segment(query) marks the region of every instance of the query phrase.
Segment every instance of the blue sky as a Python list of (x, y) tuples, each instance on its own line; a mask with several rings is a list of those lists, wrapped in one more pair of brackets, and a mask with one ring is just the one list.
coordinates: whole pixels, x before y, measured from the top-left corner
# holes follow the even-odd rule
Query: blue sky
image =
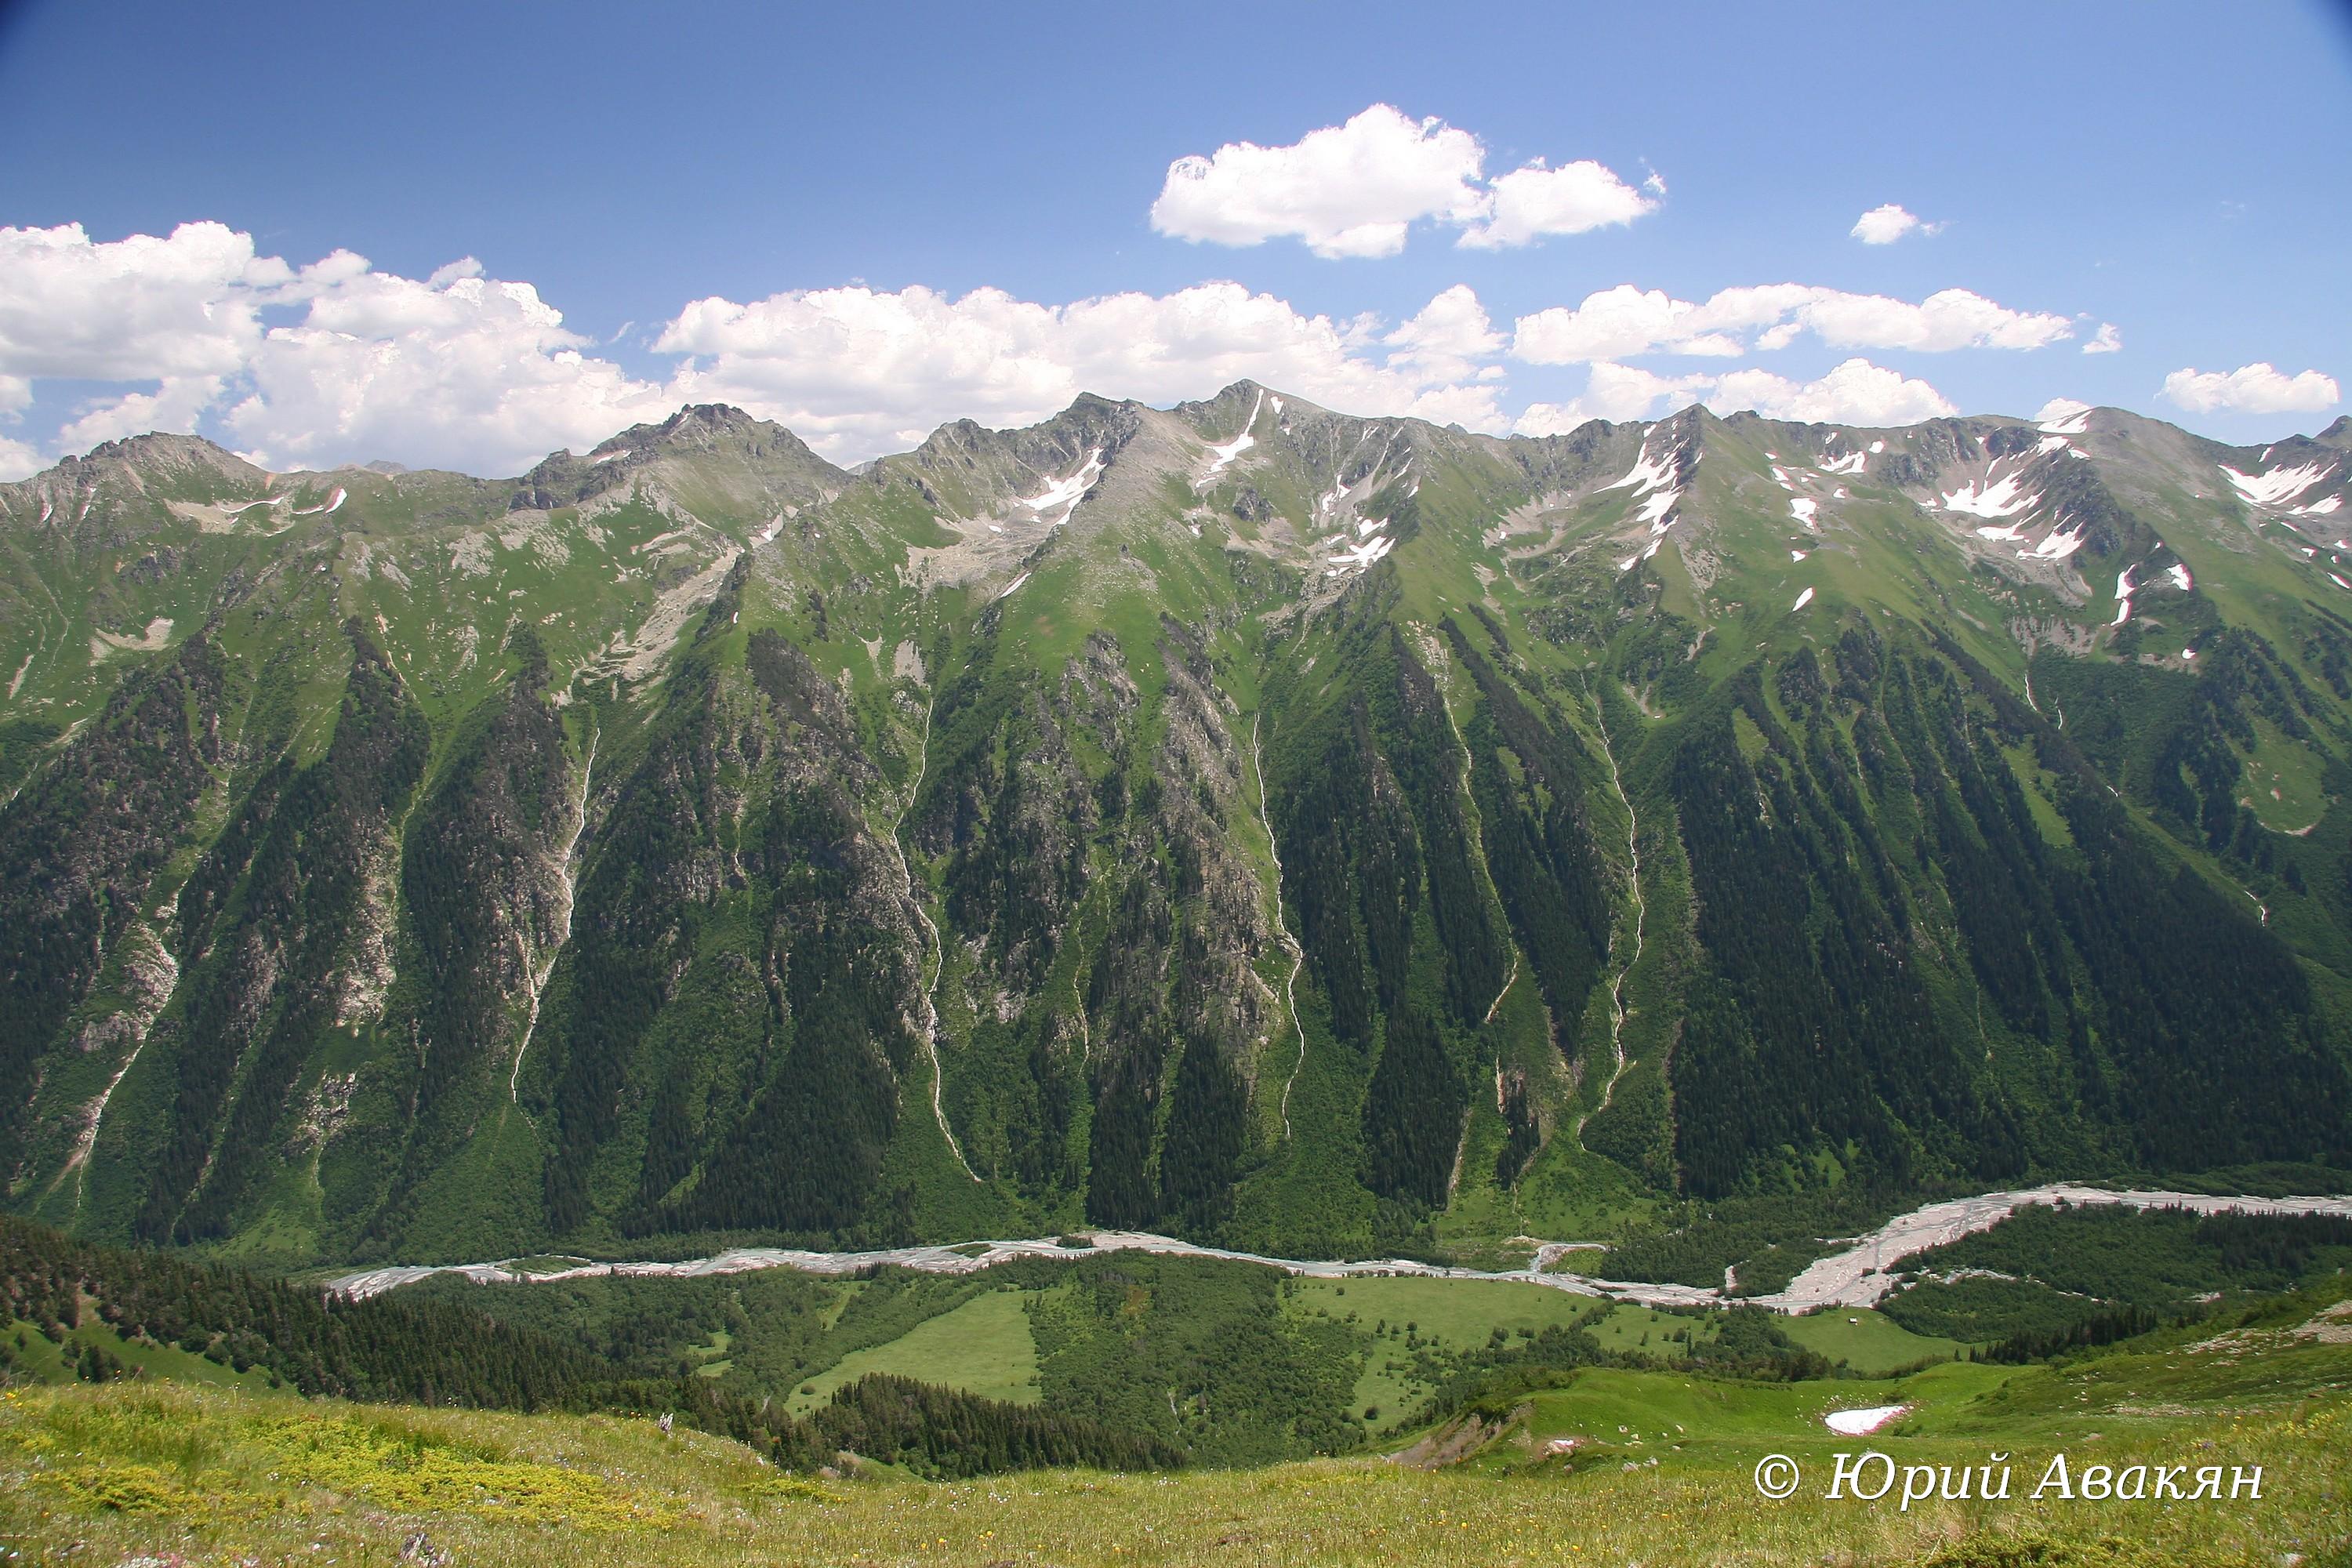
[[(946, 416), (1025, 423), (1086, 389), (1163, 402), (1212, 393), (1238, 370), (1351, 412), (1418, 412), (1497, 431), (1660, 413), (1694, 398), (1810, 416), (1894, 422), (1941, 409), (2030, 414), (2055, 396), (2132, 407), (2234, 441), (2326, 425), (2352, 371), (2344, 147), (2352, 144), (2352, 26), (2340, 4), (1543, 7), (1442, 16), (1430, 6), (849, 7), (552, 5), (84, 5), (32, 0), (0, 21), (0, 462), (11, 474), (134, 427), (192, 427), (284, 467), (381, 457), (500, 472), (689, 398), (734, 400), (786, 421), (845, 460), (901, 445)], [(1893, 205), (1921, 221), (1890, 244), (1855, 238), (1857, 218)], [(1175, 160), (1214, 159), (1209, 174), (1155, 211)], [(1533, 162), (1599, 165), (1570, 180), (1507, 182)], [(1373, 235), (1321, 246), (1307, 240), (1357, 217)], [(1378, 226), (1421, 202), (1397, 248)]]

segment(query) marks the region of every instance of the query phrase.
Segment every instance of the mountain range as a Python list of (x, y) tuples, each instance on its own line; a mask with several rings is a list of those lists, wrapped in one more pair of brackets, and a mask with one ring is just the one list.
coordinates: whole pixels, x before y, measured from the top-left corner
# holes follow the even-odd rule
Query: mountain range
[(505, 481), (380, 466), (276, 475), (193, 436), (119, 440), (0, 491), (0, 1162), (9, 1207), (99, 1240), (191, 1246), (278, 1266), (782, 1242), (842, 1247), (1118, 1226), (1305, 1257), (1576, 1237), (1676, 1199), (1818, 1194), (2345, 1158), (2352, 1150), (2352, 419), (2263, 448), (2229, 447), (2116, 408), (1865, 429), (1685, 412), (1536, 440), (1341, 415), (1251, 383), (1169, 410), (1091, 397), (1026, 430), (947, 425), (914, 450), (843, 469), (783, 428), (724, 406), (693, 406)]

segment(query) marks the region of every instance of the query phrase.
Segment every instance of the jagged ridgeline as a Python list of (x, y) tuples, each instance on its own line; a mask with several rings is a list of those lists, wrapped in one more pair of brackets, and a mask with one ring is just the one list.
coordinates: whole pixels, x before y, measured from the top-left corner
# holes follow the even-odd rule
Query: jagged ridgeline
[(854, 472), (736, 410), (696, 407), (504, 482), (378, 468), (273, 475), (187, 437), (120, 441), (0, 492), (0, 1161), (14, 1209), (100, 1240), (188, 1245), (277, 1264), (688, 1249), (757, 1238), (840, 1247), (1113, 1226), (1310, 1256), (1573, 1236), (1660, 1196), (1863, 1191), (2341, 1158), (2350, 1142), (2352, 567), (2338, 560), (2352, 423), (2264, 449), (2230, 449), (2116, 410), (1871, 431), (1687, 414), (1534, 441), (1343, 416), (1246, 384), (1172, 411), (1091, 399), (1020, 432), (959, 425)]

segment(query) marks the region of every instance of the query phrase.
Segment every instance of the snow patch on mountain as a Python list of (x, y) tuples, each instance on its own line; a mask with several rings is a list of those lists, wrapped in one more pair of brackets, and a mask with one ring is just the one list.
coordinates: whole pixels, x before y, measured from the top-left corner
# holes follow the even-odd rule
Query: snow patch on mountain
[(2086, 432), (2091, 405), (2069, 399), (2054, 399), (2042, 410), (2042, 418), (2036, 427), (2041, 434), (2061, 437), (2078, 435)]
[(2042, 541), (2030, 554), (2033, 557), (2053, 560), (2063, 560), (2076, 552), (2084, 542), (2085, 532), (2078, 527), (2074, 532), (2066, 532), (2054, 531)]
[(2328, 477), (2334, 467), (2312, 463), (2291, 468), (2283, 468), (2248, 475), (2226, 465), (2216, 465), (2242, 500), (2252, 505), (2280, 508)]
[(1990, 470), (1983, 480), (1969, 482), (1941, 497), (1944, 509), (1992, 520), (2024, 513), (2039, 504), (2039, 495), (2022, 487), (2022, 470), (1996, 480)]
[(1809, 585), (1799, 595), (1792, 607), (1792, 612), (1804, 608), (1814, 597), (1815, 590)]
[(1671, 488), (1674, 478), (1675, 462), (1672, 447), (1654, 459), (1646, 438), (1635, 463), (1622, 479), (1604, 488), (1608, 489), (1633, 488), (1637, 496), (1663, 488)]
[(1386, 556), (1393, 546), (1393, 540), (1381, 535), (1348, 548), (1336, 555), (1327, 572), (1328, 575), (1341, 575), (1349, 571), (1365, 569)]
[(1023, 499), (1020, 504), (1036, 513), (1042, 521), (1049, 513), (1058, 510), (1060, 513), (1048, 526), (1056, 528), (1067, 521), (1076, 506), (1102, 473), (1101, 448), (1097, 447), (1090, 450), (1087, 460), (1080, 469), (1066, 478), (1051, 481), (1046, 489), (1036, 496)]
[[(1230, 442), (1221, 445), (1213, 445), (1209, 447), (1213, 459), (1206, 473), (1213, 478), (1231, 463), (1243, 452), (1255, 445), (1251, 432), (1266, 395), (1261, 391), (1240, 434)], [(1276, 406), (1279, 413), (1279, 399)]]

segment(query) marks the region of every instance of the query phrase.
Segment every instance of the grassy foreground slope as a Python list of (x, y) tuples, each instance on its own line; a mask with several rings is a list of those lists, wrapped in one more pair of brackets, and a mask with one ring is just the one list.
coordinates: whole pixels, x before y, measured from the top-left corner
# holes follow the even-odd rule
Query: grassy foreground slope
[[(1370, 1458), (1141, 1478), (1058, 1471), (957, 1483), (914, 1483), (882, 1470), (838, 1483), (785, 1476), (728, 1441), (618, 1416), (516, 1415), (295, 1400), (163, 1383), (24, 1387), (0, 1394), (0, 1526), (27, 1560), (67, 1552), (91, 1563), (178, 1552), (192, 1561), (391, 1561), (417, 1532), (457, 1563), (1931, 1563), (1954, 1568), (2010, 1564), (2322, 1564), (2347, 1560), (2352, 1345), (2298, 1334), (2317, 1304), (2302, 1298), (2234, 1331), (2173, 1331), (2097, 1358), (2024, 1369), (1947, 1364), (1902, 1382), (1767, 1384), (1601, 1368), (1496, 1408), (1496, 1433), (1463, 1464), (1429, 1471)], [(2075, 1464), (2263, 1465), (2263, 1498), (2171, 1503), (2024, 1501), (2053, 1451)], [(1876, 1446), (1901, 1464), (1975, 1465), (2006, 1452), (2017, 1474), (2009, 1503), (1829, 1502), (1820, 1496), (1831, 1452)], [(1825, 1407), (1915, 1402), (1918, 1414), (1873, 1439), (1832, 1439), (1818, 1423)], [(1756, 1459), (1779, 1450), (1805, 1465), (1806, 1486), (1786, 1503), (1761, 1500), (1749, 1479)], [(1565, 1435), (1589, 1440), (1565, 1459), (1546, 1451)]]

